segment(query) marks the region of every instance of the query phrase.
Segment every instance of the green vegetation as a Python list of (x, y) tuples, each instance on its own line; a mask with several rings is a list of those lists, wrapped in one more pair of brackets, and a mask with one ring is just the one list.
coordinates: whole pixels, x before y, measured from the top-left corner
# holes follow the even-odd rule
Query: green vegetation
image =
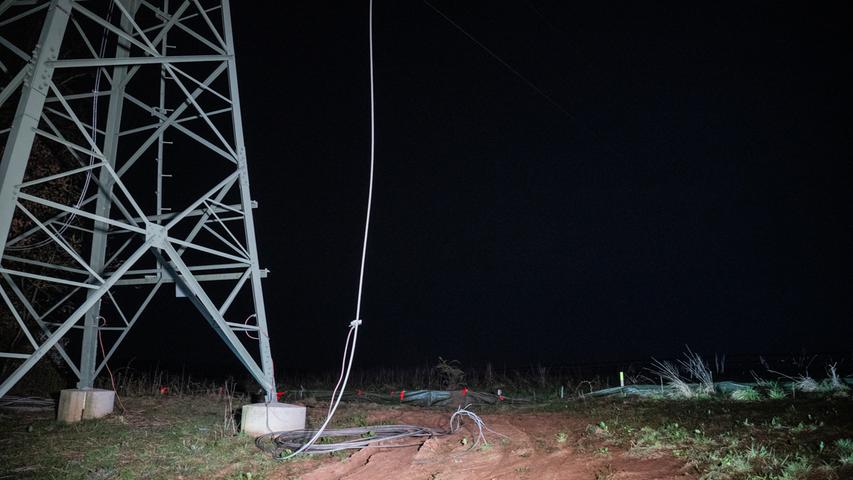
[(224, 478), (259, 479), (278, 465), (255, 447), (253, 439), (236, 433), (224, 413), (228, 400), (212, 396), (190, 397), (139, 397), (122, 399), (128, 408), (128, 414), (72, 424), (62, 424), (53, 420), (52, 412), (0, 413), (0, 478), (76, 479), (113, 478), (208, 478), (218, 475)]
[(853, 439), (843, 438), (835, 441), (835, 444), (839, 458), (841, 463), (847, 465), (853, 465)]
[[(609, 386), (599, 378), (577, 383), (544, 367), (512, 372), (462, 370), (458, 362), (441, 360), (437, 366), (419, 370), (414, 377), (393, 369), (374, 377), (358, 372), (349, 390), (361, 389), (331, 422), (334, 427), (365, 427), (376, 423), (373, 412), (411, 408), (400, 405), (396, 392), (400, 387), (457, 388), (468, 384), (473, 391), (497, 391), (524, 401), (475, 406), (478, 413), (515, 415), (526, 412), (554, 415), (554, 428), (533, 441), (542, 452), (569, 451), (605, 462), (615, 462), (624, 456), (640, 458), (670, 456), (684, 462), (686, 471), (702, 480), (776, 480), (853, 478), (853, 404), (847, 380), (839, 377), (834, 364), (828, 365), (825, 379), (817, 380), (805, 374), (793, 377), (778, 374), (784, 381), (757, 378), (751, 384), (714, 383), (708, 365), (691, 351), (679, 362), (655, 362), (661, 385), (668, 382), (669, 388), (649, 387), (643, 397), (623, 395), (617, 387), (609, 397), (595, 398), (589, 393)], [(142, 375), (126, 369), (116, 373), (116, 383), (127, 407), (127, 413), (71, 425), (57, 424), (50, 412), (0, 413), (0, 480), (7, 478), (152, 478), (216, 478), (233, 479), (294, 478), (324, 462), (346, 461), (351, 452), (341, 452), (328, 456), (304, 457), (284, 463), (276, 462), (256, 448), (252, 439), (237, 434), (234, 413), (247, 398), (234, 399), (235, 382), (215, 383), (159, 372)], [(308, 390), (301, 388), (284, 388), (292, 398), (309, 406), (309, 424), (317, 424), (328, 409), (320, 392)], [(480, 446), (480, 451), (512, 447), (510, 438)], [(605, 468), (595, 476), (608, 479), (616, 473)], [(323, 379), (315, 379), (305, 385), (323, 385)], [(248, 392), (258, 388), (250, 383), (241, 389)], [(533, 450), (518, 454), (521, 458), (531, 455)]]
[[(545, 453), (562, 444), (578, 453), (609, 462), (626, 456), (640, 458), (670, 456), (684, 462), (688, 472), (703, 480), (755, 480), (836, 479), (853, 472), (853, 399), (832, 394), (817, 394), (777, 400), (741, 401), (719, 396), (692, 400), (616, 397), (588, 400), (555, 400), (536, 405), (501, 405), (476, 407), (482, 414), (515, 415), (528, 412), (553, 416), (555, 429), (535, 441)], [(0, 415), (0, 478), (78, 479), (101, 478), (219, 478), (232, 479), (295, 478), (321, 463), (346, 461), (351, 451), (279, 463), (257, 450), (252, 439), (235, 433), (227, 395), (202, 394), (193, 396), (141, 396), (124, 398), (128, 413), (70, 425), (55, 423), (50, 412)], [(343, 408), (335, 426), (363, 426), (375, 423), (373, 412), (411, 407), (357, 403)], [(323, 403), (314, 403), (309, 421), (315, 424), (326, 410)], [(495, 444), (482, 445), (480, 452), (495, 448), (515, 448), (509, 438)], [(588, 426), (585, 431), (566, 429), (572, 419)], [(614, 472), (602, 469), (600, 478), (610, 478)], [(460, 442), (471, 445), (470, 436)]]
[(787, 392), (776, 382), (772, 382), (768, 385), (767, 394), (768, 398), (775, 400), (783, 399), (787, 396)]
[(606, 450), (623, 449), (636, 458), (655, 458), (665, 454), (682, 459), (700, 480), (757, 480), (837, 479), (853, 473), (853, 439), (848, 438), (853, 426), (853, 401), (848, 397), (825, 394), (800, 399), (750, 401), (707, 398), (688, 401), (664, 398), (655, 399), (613, 398), (595, 401), (554, 403), (548, 409), (562, 410), (594, 419), (606, 418), (588, 426), (585, 439), (578, 445), (586, 451), (599, 454)]
[(754, 388), (750, 387), (745, 387), (745, 388), (732, 392), (731, 397), (733, 400), (744, 401), (755, 401), (761, 398), (760, 394)]

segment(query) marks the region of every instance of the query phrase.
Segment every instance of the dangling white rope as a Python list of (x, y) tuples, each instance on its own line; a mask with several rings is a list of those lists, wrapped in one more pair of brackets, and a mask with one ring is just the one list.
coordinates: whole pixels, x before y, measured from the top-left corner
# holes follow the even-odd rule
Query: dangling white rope
[(360, 270), (359, 276), (357, 300), (355, 319), (360, 322), (360, 316), (362, 300), (364, 274), (366, 262), (366, 254), (368, 239), (372, 202), (375, 154), (375, 134), (374, 77), (373, 42), (373, 0), (369, 1), (369, 47), (370, 79), (370, 161), (369, 182), (367, 206)]
[(351, 321), (344, 351), (341, 374), (330, 399), (330, 406), (327, 417), (311, 439), (294, 452), (278, 459), (286, 460), (302, 453), (311, 447), (323, 434), (339, 405), (345, 390), (350, 375), (355, 352), (358, 334), (358, 328), (362, 323), (361, 314), (366, 256), (371, 212), (374, 177), (375, 149), (375, 123), (374, 90), (373, 32), (373, 0), (369, 0), (369, 55), (370, 87), (370, 162), (368, 194), (364, 233), (359, 274), (355, 319)]

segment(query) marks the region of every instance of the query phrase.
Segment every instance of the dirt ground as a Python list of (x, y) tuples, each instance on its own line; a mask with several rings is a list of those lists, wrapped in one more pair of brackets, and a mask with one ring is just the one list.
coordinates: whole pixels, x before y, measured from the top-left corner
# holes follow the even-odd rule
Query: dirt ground
[[(473, 448), (476, 426), (468, 419), (454, 434), (406, 439), (361, 450), (302, 456), (283, 462), (258, 449), (252, 437), (236, 433), (233, 416), (241, 407), (220, 395), (126, 397), (123, 401), (127, 409), (101, 419), (70, 424), (57, 423), (54, 411), (0, 411), (0, 480), (43, 479), (82, 480), (132, 479), (278, 480), (387, 479), (446, 480), (530, 479), (637, 480), (669, 479), (736, 480), (853, 480), (853, 398), (846, 393), (799, 395), (776, 400), (742, 401), (720, 398), (686, 400), (625, 398), (575, 399), (530, 405), (478, 405), (471, 407), (495, 433), (486, 433), (488, 444)], [(446, 431), (453, 407), (417, 407), (391, 402), (379, 404), (360, 401), (342, 404), (331, 424), (335, 428), (406, 424)], [(318, 426), (328, 411), (328, 402), (305, 398), (309, 428)]]
[[(654, 458), (636, 458), (591, 431), (587, 420), (549, 412), (519, 413), (514, 411), (481, 415), (487, 426), (508, 438), (487, 433), (488, 446), (471, 449), (471, 442), (476, 434), (476, 426), (470, 422), (463, 424), (463, 428), (452, 435), (396, 442), (392, 448), (368, 448), (340, 458), (325, 458), (286, 466), (270, 477), (277, 479), (324, 480), (338, 479), (357, 480), (398, 479), (450, 480), (505, 479), (626, 480), (679, 479), (694, 478), (685, 462), (669, 455), (661, 455)], [(407, 408), (398, 408), (393, 410), (371, 410), (366, 417), (366, 424), (408, 424), (446, 429), (449, 412)]]

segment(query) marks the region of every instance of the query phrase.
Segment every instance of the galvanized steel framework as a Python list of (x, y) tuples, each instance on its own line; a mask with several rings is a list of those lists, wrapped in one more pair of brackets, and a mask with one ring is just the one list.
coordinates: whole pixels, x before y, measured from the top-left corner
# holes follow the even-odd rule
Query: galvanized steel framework
[[(176, 291), (187, 297), (274, 401), (275, 385), (261, 282), (267, 272), (259, 267), (239, 99), (229, 0), (118, 0), (95, 2), (80, 0), (4, 0), (0, 2), (0, 69), (12, 79), (0, 92), (0, 106), (17, 96), (18, 106), (11, 126), (0, 125), (0, 141), (5, 143), (0, 170), (0, 239), (5, 240), (0, 268), (0, 303), (9, 309), (29, 344), (23, 351), (0, 352), (0, 356), (21, 362), (0, 384), (0, 398), (53, 348), (79, 378), (78, 388), (88, 388), (149, 305), (164, 285), (175, 283)], [(61, 146), (74, 161), (59, 172), (34, 179), (27, 169), (35, 140)], [(50, 183), (73, 178), (78, 186), (86, 176), (91, 185), (74, 205), (60, 204), (41, 194)], [(62, 293), (53, 305), (39, 309), (21, 292), (24, 281), (49, 284)], [(34, 49), (6, 36), (15, 22), (40, 18), (41, 34)], [(67, 255), (66, 262), (45, 262), (28, 258), (27, 252), (51, 242)], [(69, 87), (55, 80), (62, 70), (80, 72), (89, 90), (68, 91)], [(30, 229), (9, 238), (13, 218), (28, 220)], [(170, 178), (170, 166), (199, 171), (188, 178)], [(138, 293), (118, 301), (117, 287), (132, 285)], [(92, 90), (91, 81), (97, 71), (107, 88)], [(35, 206), (51, 215), (35, 216)], [(82, 344), (78, 352), (71, 349), (78, 342)], [(81, 85), (72, 78), (67, 85)]]

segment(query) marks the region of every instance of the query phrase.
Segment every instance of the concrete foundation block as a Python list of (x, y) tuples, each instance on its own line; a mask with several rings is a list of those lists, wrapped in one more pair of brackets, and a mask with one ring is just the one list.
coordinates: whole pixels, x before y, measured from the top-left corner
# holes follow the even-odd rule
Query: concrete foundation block
[(61, 391), (57, 414), (57, 420), (68, 423), (78, 422), (83, 419), (91, 419), (103, 417), (113, 412), (115, 397), (115, 392), (110, 390), (98, 389), (66, 389)]
[(57, 413), (57, 420), (62, 422), (71, 423), (78, 422), (82, 419), (82, 415), (85, 405), (86, 390), (67, 389), (61, 391), (60, 396)]
[(115, 392), (111, 390), (97, 389), (92, 389), (87, 392), (85, 405), (82, 418), (87, 419), (101, 418), (112, 413), (114, 409), (115, 396)]
[(255, 403), (242, 406), (241, 425), (241, 431), (248, 435), (257, 436), (273, 432), (298, 430), (305, 428), (306, 410), (304, 406), (281, 403)]

